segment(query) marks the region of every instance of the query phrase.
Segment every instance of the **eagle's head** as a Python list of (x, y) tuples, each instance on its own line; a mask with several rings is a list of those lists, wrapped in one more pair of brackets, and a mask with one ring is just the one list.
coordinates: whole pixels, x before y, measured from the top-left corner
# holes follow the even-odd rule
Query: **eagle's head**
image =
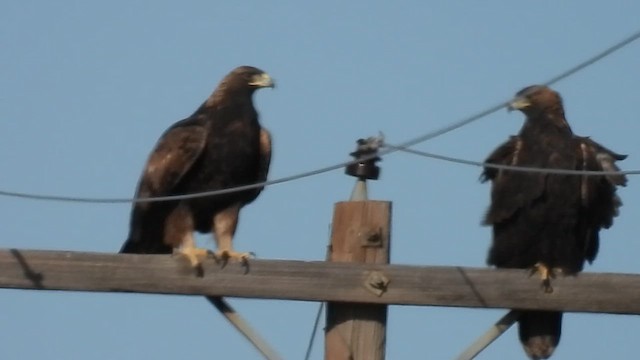
[(519, 110), (529, 117), (545, 113), (560, 111), (563, 112), (562, 107), (562, 100), (560, 95), (555, 91), (546, 86), (540, 85), (532, 85), (520, 90), (509, 104), (508, 111)]
[(251, 98), (254, 91), (260, 88), (269, 87), (274, 88), (275, 84), (272, 78), (264, 71), (255, 67), (249, 66), (239, 66), (226, 75), (220, 82), (217, 87), (204, 103), (202, 109), (217, 107), (225, 107), (231, 104), (235, 104), (251, 102)]
[(245, 86), (253, 90), (266, 87), (275, 88), (275, 83), (271, 77), (264, 71), (255, 67), (249, 66), (241, 66), (236, 68), (227, 75), (227, 79), (232, 80), (235, 86)]

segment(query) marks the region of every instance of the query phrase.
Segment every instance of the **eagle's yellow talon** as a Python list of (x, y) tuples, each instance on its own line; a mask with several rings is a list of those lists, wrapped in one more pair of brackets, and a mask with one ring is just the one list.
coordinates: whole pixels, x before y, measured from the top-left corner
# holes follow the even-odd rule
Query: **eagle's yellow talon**
[(238, 261), (243, 263), (247, 263), (250, 258), (253, 254), (249, 252), (237, 252), (230, 250), (218, 250), (214, 252), (214, 257), (221, 260), (226, 263), (227, 261), (232, 260)]
[(553, 288), (551, 285), (551, 279), (555, 277), (555, 272), (559, 270), (555, 269), (551, 269), (543, 263), (538, 262), (531, 269), (530, 276), (537, 273), (540, 277), (542, 282), (541, 286), (545, 293), (553, 293)]

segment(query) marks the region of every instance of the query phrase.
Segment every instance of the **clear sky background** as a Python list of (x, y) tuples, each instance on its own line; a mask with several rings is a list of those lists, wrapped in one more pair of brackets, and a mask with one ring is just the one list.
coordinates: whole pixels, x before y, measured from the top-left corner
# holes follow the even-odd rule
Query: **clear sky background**
[[(310, 5), (295, 1), (110, 1), (3, 1), (0, 10), (0, 189), (79, 196), (130, 197), (147, 156), (162, 130), (194, 111), (230, 69), (245, 64), (261, 67), (277, 80), (276, 90), (260, 90), (254, 98), (263, 123), (274, 135), (274, 155), (270, 176), (271, 180), (347, 160), (356, 139), (384, 132), (389, 143), (397, 143), (449, 124), (508, 98), (526, 85), (542, 82), (638, 30), (639, 1), (600, 2), (594, 1), (410, 1), (393, 3), (328, 1)], [(259, 359), (257, 352), (203, 299), (198, 297), (1, 290), (0, 295), (0, 359), (167, 359), (222, 358)], [(393, 201), (393, 264), (484, 266), (491, 230), (479, 224), (488, 203), (489, 185), (478, 183), (479, 168), (428, 160), (407, 154), (394, 154), (383, 159), (381, 180), (370, 184), (370, 198)], [(244, 209), (235, 241), (236, 249), (255, 252), (263, 259), (323, 260), (334, 202), (348, 199), (355, 179), (338, 171), (267, 188), (256, 202)], [(621, 165), (626, 169), (640, 169), (638, 64), (640, 44), (634, 44), (553, 87), (563, 95), (568, 119), (576, 134), (587, 135), (619, 152), (632, 155)], [(56, 203), (0, 198), (0, 247), (117, 252), (126, 236), (130, 206)], [(452, 359), (506, 312), (499, 310), (393, 306), (389, 309), (387, 359)], [(639, 319), (629, 316), (567, 314), (556, 359), (629, 359), (637, 357)], [(317, 303), (231, 299), (232, 303), (286, 359), (303, 359)], [(640, 194), (633, 177), (628, 187), (619, 192), (626, 203), (611, 230), (603, 231), (600, 255), (586, 271), (640, 273), (638, 229)], [(420, 149), (479, 161), (522, 125), (523, 115), (505, 110), (421, 145)], [(477, 359), (524, 359), (514, 327)], [(322, 336), (316, 343), (312, 359), (322, 359)], [(202, 244), (213, 247), (209, 236), (201, 236)]]

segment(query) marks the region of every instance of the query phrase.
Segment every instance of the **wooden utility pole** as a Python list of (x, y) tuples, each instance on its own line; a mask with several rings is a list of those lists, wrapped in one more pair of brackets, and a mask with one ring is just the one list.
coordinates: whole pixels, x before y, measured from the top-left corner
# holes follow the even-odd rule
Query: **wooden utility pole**
[[(389, 260), (390, 218), (391, 206), (390, 202), (374, 201), (337, 202), (334, 213), (330, 261), (345, 262), (355, 262), (377, 264), (387, 264)], [(327, 318), (325, 344), (325, 359), (338, 360), (381, 360), (385, 358), (387, 305), (329, 302), (327, 309)], [(384, 273), (373, 270), (362, 275), (362, 286), (377, 295), (384, 293), (389, 280), (385, 277)]]
[[(366, 179), (377, 179), (380, 170), (375, 166), (377, 147), (370, 148), (366, 141), (359, 141), (358, 150), (351, 155), (364, 160), (346, 169), (347, 174), (359, 177), (349, 202), (342, 202), (335, 204), (333, 220), (329, 261), (338, 262), (353, 262), (373, 264), (388, 264), (390, 256), (391, 203), (383, 201), (367, 201)], [(370, 304), (329, 302), (327, 308), (325, 343), (325, 360), (381, 360), (385, 358), (387, 306)], [(382, 271), (370, 270), (362, 274), (362, 287), (376, 296), (381, 296), (386, 290), (389, 280)]]

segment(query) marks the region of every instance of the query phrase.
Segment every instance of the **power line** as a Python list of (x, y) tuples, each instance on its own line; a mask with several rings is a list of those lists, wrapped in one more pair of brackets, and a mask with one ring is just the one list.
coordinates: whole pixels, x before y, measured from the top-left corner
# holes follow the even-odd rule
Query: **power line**
[(614, 171), (603, 171), (581, 170), (546, 168), (542, 168), (506, 165), (481, 162), (441, 155), (393, 145), (385, 144), (385, 146), (400, 151), (420, 156), (444, 161), (454, 163), (482, 167), (523, 172), (565, 175), (599, 176), (632, 175), (640, 175), (640, 170)]
[[(203, 197), (214, 196), (269, 186), (313, 176), (339, 169), (367, 159), (348, 161), (314, 170), (274, 180), (224, 189), (189, 194), (142, 198), (106, 198), (50, 195), (0, 190), (0, 196), (12, 197), (25, 199), (49, 201), (84, 203), (136, 203), (183, 200)], [(509, 100), (507, 100), (439, 129), (409, 140), (396, 146), (400, 148), (408, 148), (412, 146), (432, 139), (462, 127), (489, 115), (508, 105)], [(640, 38), (640, 29), (633, 34), (580, 63), (552, 78), (543, 84), (549, 86), (571, 76), (616, 52)], [(379, 152), (379, 156), (387, 155), (400, 150), (396, 148), (387, 147)]]
[(359, 161), (348, 161), (342, 163), (306, 172), (269, 181), (223, 189), (190, 194), (167, 196), (140, 198), (135, 199), (129, 198), (109, 198), (87, 197), (64, 196), (15, 192), (0, 190), (0, 196), (14, 197), (34, 200), (57, 201), (83, 203), (109, 203), (113, 204), (120, 203), (138, 203), (168, 201), (183, 200), (211, 196), (215, 196), (269, 186), (296, 180), (320, 174), (345, 167), (345, 166)]
[[(559, 74), (547, 81), (542, 85), (550, 86), (588, 67), (619, 50), (640, 38), (640, 29), (638, 31), (619, 42), (613, 45), (584, 61)], [(507, 106), (512, 99), (511, 98), (485, 110), (463, 119), (441, 129), (415, 138), (398, 145), (404, 148), (409, 147), (445, 134), (489, 115)], [(382, 156), (396, 150), (381, 152)]]

